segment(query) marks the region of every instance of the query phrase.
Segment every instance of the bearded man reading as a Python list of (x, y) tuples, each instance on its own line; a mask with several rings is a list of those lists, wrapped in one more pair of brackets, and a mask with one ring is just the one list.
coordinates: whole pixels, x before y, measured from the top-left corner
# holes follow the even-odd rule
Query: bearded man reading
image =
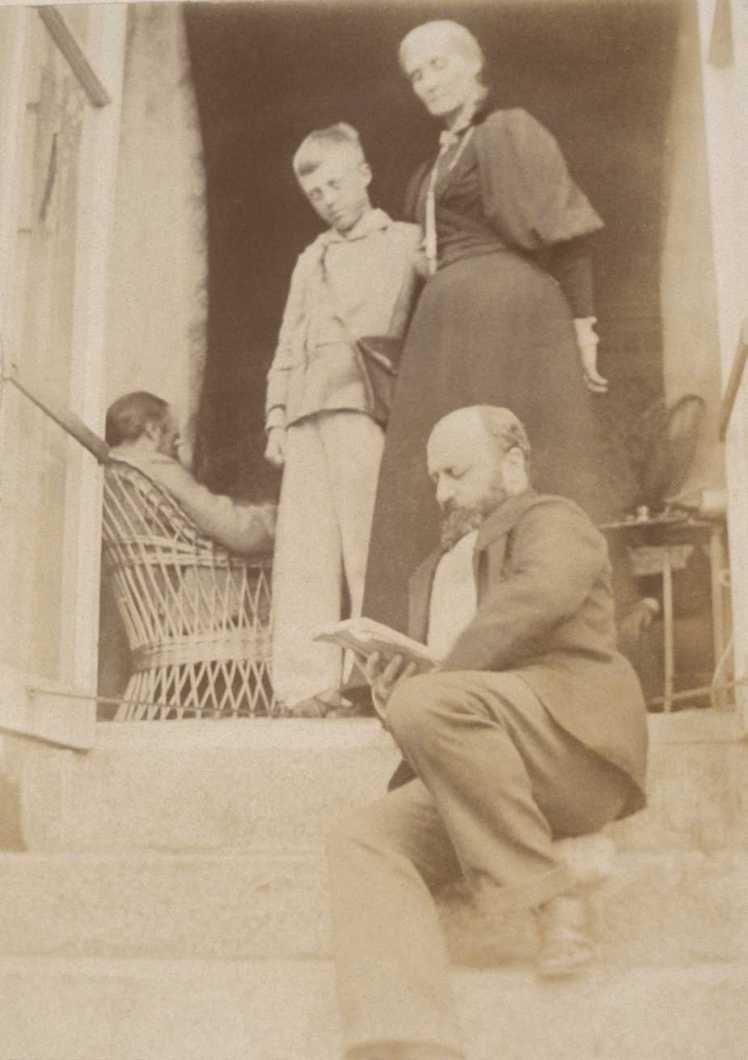
[(592, 957), (579, 881), (553, 840), (587, 835), (643, 807), (647, 733), (644, 698), (632, 667), (617, 650), (606, 540), (578, 506), (565, 498), (535, 493), (529, 481), (529, 443), (522, 423), (507, 409), (477, 405), (452, 412), (435, 425), (427, 445), (428, 470), (444, 515), (441, 548), (417, 569), (410, 584), (410, 636), (427, 644), (439, 662), (433, 671), (413, 676), (400, 658), (369, 657), (366, 676), (403, 758), (387, 796), (351, 815), (333, 834), (329, 845), (338, 987), (347, 1060), (462, 1060), (465, 1056), (450, 997), (447, 953), (431, 891), (462, 876), (482, 911), (497, 915), (517, 906), (537, 910), (542, 934), (537, 970), (546, 976), (575, 972)]

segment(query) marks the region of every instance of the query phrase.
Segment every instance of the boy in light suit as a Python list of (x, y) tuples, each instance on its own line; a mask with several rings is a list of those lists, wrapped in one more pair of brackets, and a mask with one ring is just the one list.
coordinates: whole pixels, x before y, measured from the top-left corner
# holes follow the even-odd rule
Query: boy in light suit
[(343, 122), (308, 134), (292, 161), (298, 183), (316, 213), (329, 226), (300, 254), (293, 273), (275, 354), (268, 376), (266, 404), (267, 460), (283, 469), (273, 574), (274, 621), (273, 669), (276, 698), (290, 712), (309, 713), (311, 705), (325, 712), (327, 690), (339, 687), (343, 678), (342, 652), (334, 646), (311, 640), (318, 627), (340, 620), (346, 584), (351, 615), (360, 614), (371, 521), (383, 443), (383, 427), (373, 419), (369, 395), (354, 347), (355, 339), (368, 335), (402, 336), (416, 283), (414, 261), (421, 236), (418, 226), (395, 221), (371, 205), (368, 188), (372, 178), (356, 130)]

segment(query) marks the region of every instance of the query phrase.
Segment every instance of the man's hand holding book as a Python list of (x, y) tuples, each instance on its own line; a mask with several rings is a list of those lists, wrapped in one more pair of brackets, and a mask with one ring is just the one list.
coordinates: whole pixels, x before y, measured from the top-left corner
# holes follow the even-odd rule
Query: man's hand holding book
[(379, 715), (384, 722), (387, 702), (399, 681), (418, 673), (428, 672), (437, 666), (437, 661), (425, 645), (389, 627), (366, 618), (355, 618), (346, 620), (319, 631), (315, 639), (334, 643), (352, 653), (357, 665), (372, 690), (372, 700)]

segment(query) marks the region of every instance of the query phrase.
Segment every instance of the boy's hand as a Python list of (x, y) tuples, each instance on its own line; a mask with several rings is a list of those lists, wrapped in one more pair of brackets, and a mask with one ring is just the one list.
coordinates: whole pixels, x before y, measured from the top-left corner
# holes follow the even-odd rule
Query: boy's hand
[(286, 454), (286, 429), (283, 427), (271, 427), (268, 432), (268, 438), (265, 453), (265, 457), (274, 467), (283, 467), (285, 462)]

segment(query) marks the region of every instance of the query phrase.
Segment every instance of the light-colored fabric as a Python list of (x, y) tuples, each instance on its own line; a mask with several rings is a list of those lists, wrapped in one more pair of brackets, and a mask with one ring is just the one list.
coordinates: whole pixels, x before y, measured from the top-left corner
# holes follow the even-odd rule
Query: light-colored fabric
[(340, 683), (342, 676), (342, 653), (334, 645), (315, 643), (311, 638), (319, 628), (342, 618), (343, 578), (348, 588), (352, 615), (360, 614), (373, 505), (384, 434), (371, 418), (360, 412), (336, 411), (307, 418), (288, 428), (286, 462), (281, 489), (273, 570), (274, 629), (273, 634), (273, 680), (277, 698), (288, 706)]
[(108, 403), (128, 391), (147, 389), (168, 400), (177, 410), (186, 454), (190, 451), (206, 353), (207, 276), (205, 180), (200, 129), (181, 4), (138, 3), (128, 9), (128, 32), (109, 287), (107, 386)]
[[(413, 258), (421, 236), (419, 226), (393, 221), (383, 211), (372, 209), (345, 236), (331, 229), (323, 233), (300, 255), (293, 273), (275, 354), (269, 373), (266, 399), (267, 427), (289, 425), (317, 412), (339, 409), (367, 411), (366, 390), (348, 335), (402, 335), (406, 322), (416, 280)], [(341, 324), (338, 313), (345, 315), (346, 327)]]
[(213, 493), (195, 479), (189, 470), (170, 456), (125, 444), (111, 450), (112, 458), (122, 460), (137, 468), (170, 493), (199, 530), (209, 538), (233, 552), (246, 553), (266, 551), (272, 546), (275, 518), (275, 508), (272, 504), (254, 505), (241, 503), (227, 496)]
[(627, 796), (628, 783), (623, 774), (568, 735), (556, 724), (529, 687), (513, 674), (467, 672), (426, 674), (401, 682), (387, 705), (392, 734), (420, 777), (355, 813), (335, 830), (329, 845), (338, 990), (345, 1043), (350, 1049), (387, 1038), (407, 1042), (437, 1042), (460, 1053), (461, 1045), (449, 984), (449, 961), (431, 890), (464, 876), (489, 927), (493, 918), (509, 908), (538, 906), (574, 885), (570, 872), (555, 859), (552, 837), (589, 833), (617, 815)]
[(478, 534), (476, 530), (464, 535), (449, 551), (443, 554), (435, 570), (430, 599), (427, 644), (436, 658), (445, 658), (461, 632), (474, 617), (477, 605), (477, 590), (473, 573), (473, 553)]

